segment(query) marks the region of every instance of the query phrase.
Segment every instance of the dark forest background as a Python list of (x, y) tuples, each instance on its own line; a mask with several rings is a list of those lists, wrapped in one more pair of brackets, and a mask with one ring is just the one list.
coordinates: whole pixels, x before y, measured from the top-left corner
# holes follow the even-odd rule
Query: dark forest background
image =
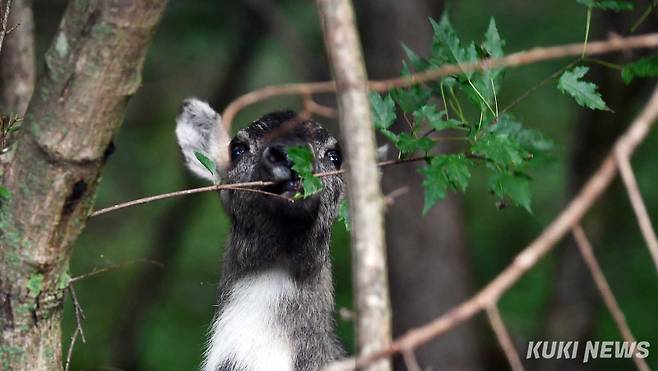
[[(395, 330), (397, 335), (450, 309), (491, 279), (553, 219), (598, 163), (617, 134), (627, 126), (646, 96), (653, 81), (640, 81), (624, 86), (618, 72), (594, 64), (588, 78), (598, 84), (604, 98), (615, 113), (583, 110), (549, 83), (514, 108), (513, 113), (557, 143), (551, 159), (535, 174), (533, 214), (512, 206), (499, 210), (487, 188), (485, 175), (477, 172), (465, 196), (451, 196), (422, 218), (421, 180), (413, 164), (386, 169), (383, 182), (385, 193), (407, 184), (411, 191), (397, 198), (387, 213), (387, 233)], [(240, 94), (267, 85), (290, 82), (327, 80), (329, 75), (314, 2), (259, 0), (225, 2), (171, 0), (146, 61), (142, 87), (131, 101), (124, 126), (115, 141), (116, 151), (107, 164), (97, 197), (97, 207), (164, 192), (205, 185), (185, 172), (174, 135), (174, 118), (181, 100), (192, 95), (207, 100), (219, 111)], [(77, 294), (87, 316), (84, 325), (87, 343), (77, 342), (71, 369), (186, 370), (198, 368), (208, 325), (212, 319), (223, 243), (230, 227), (216, 195), (208, 193), (149, 204), (93, 218), (77, 243), (70, 271), (73, 276), (111, 265), (146, 258), (164, 263), (164, 268), (142, 263), (130, 264), (76, 283)], [(463, 40), (479, 40), (493, 15), (509, 52), (540, 46), (583, 41), (586, 10), (574, 1), (468, 0), (442, 2), (433, 0), (356, 0), (355, 5), (370, 78), (392, 77), (401, 73), (402, 41), (423, 56), (428, 54), (432, 36), (427, 16), (438, 18), (446, 8)], [(572, 241), (566, 240), (501, 299), (501, 312), (523, 357), (529, 340), (616, 340), (621, 339)], [(636, 337), (652, 343), (651, 353), (658, 352), (658, 279), (619, 179), (583, 222), (606, 274)], [(418, 350), (419, 363), (435, 370), (501, 370), (508, 366), (483, 315)], [(654, 130), (632, 160), (650, 214), (658, 220), (657, 164), (658, 132)], [(562, 59), (507, 71), (499, 101), (503, 106), (567, 63)], [(333, 247), (337, 308), (352, 308), (349, 237), (343, 226), (336, 224)], [(36, 33), (39, 57), (51, 40), (65, 5), (63, 1), (35, 0)], [(611, 31), (625, 36), (648, 2), (638, 1), (634, 13), (593, 13), (591, 39), (605, 38)], [(632, 368), (631, 360), (607, 360), (585, 365), (571, 361), (528, 365), (533, 369), (579, 369), (616, 370)], [(298, 98), (278, 98), (252, 107), (238, 115), (235, 130), (270, 110), (301, 107)], [(352, 322), (337, 315), (339, 334), (350, 353), (354, 347)], [(71, 303), (67, 301), (64, 344), (76, 325)], [(656, 31), (658, 17), (652, 15), (637, 32)], [(609, 61), (621, 64), (642, 54), (604, 56)], [(649, 356), (649, 364), (658, 369), (658, 355)], [(334, 105), (332, 96), (320, 98), (324, 104)], [(336, 123), (321, 119), (334, 130)]]

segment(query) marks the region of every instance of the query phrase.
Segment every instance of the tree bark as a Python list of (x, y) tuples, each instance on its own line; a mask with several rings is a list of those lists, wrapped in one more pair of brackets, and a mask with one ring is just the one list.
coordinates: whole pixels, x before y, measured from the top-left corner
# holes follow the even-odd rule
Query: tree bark
[(12, 195), (0, 205), (0, 310), (3, 314), (0, 318), (0, 364), (7, 370), (53, 370), (62, 368), (60, 323), (64, 293), (69, 277), (67, 271), (73, 243), (81, 231), (93, 204), (93, 198), (102, 166), (110, 152), (112, 138), (120, 127), (128, 99), (140, 85), (141, 70), (146, 51), (165, 6), (165, 0), (100, 0), (86, 2), (70, 1), (52, 45), (46, 55), (46, 69), (26, 114), (21, 136), (17, 141), (14, 156), (4, 172), (2, 182)]
[[(468, 253), (465, 244), (463, 213), (461, 199), (452, 194), (423, 217), (420, 213), (423, 203), (422, 178), (417, 170), (419, 165), (409, 164), (404, 166), (386, 168), (383, 178), (384, 193), (390, 192), (405, 186), (412, 190), (399, 198), (386, 212), (386, 235), (391, 299), (393, 314), (393, 335), (397, 337), (443, 313), (467, 299), (472, 292)], [(432, 42), (432, 29), (426, 17), (439, 18), (443, 7), (442, 1), (426, 0), (404, 2), (393, 0), (370, 0), (360, 2), (356, 12), (359, 16), (368, 71), (371, 78), (388, 78), (400, 74), (404, 55), (401, 42), (421, 55), (427, 55)], [(417, 360), (421, 367), (431, 367), (435, 370), (444, 369), (477, 370), (482, 368), (479, 358), (478, 336), (475, 323), (469, 322), (416, 351)], [(395, 359), (395, 370), (406, 370), (404, 363), (399, 357)], [(400, 122), (395, 124), (399, 130), (404, 130), (406, 123)]]
[[(356, 29), (352, 5), (349, 0), (316, 0), (322, 22), (326, 48), (336, 85), (339, 111), (339, 123), (346, 155), (348, 194), (352, 224), (352, 235), (353, 276), (356, 296), (357, 319), (356, 317), (358, 354), (371, 354), (387, 347), (391, 340), (390, 318), (391, 314), (388, 290), (383, 212), (383, 199), (379, 183), (375, 137), (367, 91), (367, 78), (358, 34)], [(382, 360), (365, 368), (365, 370), (390, 370), (390, 361)]]
[[(469, 267), (464, 235), (461, 198), (451, 195), (422, 218), (420, 214), (423, 204), (423, 192), (412, 191), (401, 197), (386, 212), (386, 235), (393, 320), (393, 336), (397, 337), (435, 317), (467, 299), (471, 292)], [(372, 79), (387, 78), (400, 74), (405, 56), (400, 43), (402, 42), (421, 55), (426, 55), (432, 44), (432, 28), (426, 20), (428, 16), (436, 18), (441, 14), (443, 6), (441, 1), (424, 0), (404, 2), (392, 0), (368, 0), (360, 3), (359, 9), (363, 12), (362, 33), (368, 71)], [(480, 369), (477, 344), (478, 339), (474, 324), (470, 322), (417, 350), (416, 355), (421, 366), (436, 369), (452, 369), (475, 370)], [(385, 170), (383, 185), (385, 193), (406, 186), (413, 190), (422, 189), (418, 165), (410, 164)], [(401, 359), (397, 358), (394, 367), (399, 370), (407, 369)], [(407, 124), (398, 121), (397, 126), (402, 131)]]
[(31, 5), (31, 0), (13, 0), (8, 25), (12, 27), (18, 25), (10, 34), (6, 36), (0, 56), (0, 112), (4, 114), (12, 113), (20, 116), (24, 115), (34, 88), (36, 77), (34, 42), (34, 23)]

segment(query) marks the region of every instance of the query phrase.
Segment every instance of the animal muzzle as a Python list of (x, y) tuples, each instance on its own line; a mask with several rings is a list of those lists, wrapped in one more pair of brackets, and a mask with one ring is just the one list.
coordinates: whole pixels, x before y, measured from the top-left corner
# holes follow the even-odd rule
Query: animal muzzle
[(284, 145), (272, 145), (265, 148), (262, 153), (261, 160), (262, 167), (266, 174), (264, 181), (274, 181), (276, 184), (265, 187), (265, 191), (278, 194), (287, 197), (291, 197), (302, 190), (302, 182), (298, 174), (292, 169), (293, 163), (288, 156)]

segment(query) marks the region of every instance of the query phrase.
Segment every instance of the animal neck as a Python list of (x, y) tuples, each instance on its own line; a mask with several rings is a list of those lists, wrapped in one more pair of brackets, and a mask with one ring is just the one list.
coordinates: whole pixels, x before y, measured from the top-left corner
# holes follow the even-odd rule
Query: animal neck
[(331, 234), (331, 226), (316, 219), (310, 221), (302, 219), (298, 220), (293, 220), (285, 218), (277, 219), (272, 218), (267, 220), (260, 220), (234, 221), (232, 232), (225, 250), (223, 275), (229, 278), (236, 278), (276, 268), (284, 269), (299, 283), (310, 280), (319, 274), (321, 270), (330, 268), (330, 257), (329, 250)]
[(206, 356), (205, 371), (213, 371), (226, 369), (253, 370), (316, 370), (340, 354), (340, 347), (333, 334), (333, 311), (334, 303), (329, 252), (331, 227), (323, 227), (322, 223), (297, 224), (280, 221), (272, 224), (235, 222), (225, 250), (222, 278), (220, 282), (219, 303)]

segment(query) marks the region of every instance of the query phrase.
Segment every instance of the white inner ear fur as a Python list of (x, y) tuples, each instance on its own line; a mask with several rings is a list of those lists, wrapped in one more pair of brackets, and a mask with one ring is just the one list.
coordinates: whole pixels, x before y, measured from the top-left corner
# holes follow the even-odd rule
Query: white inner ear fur
[[(230, 140), (230, 135), (222, 124), (220, 115), (210, 107), (207, 103), (195, 98), (188, 98), (183, 102), (176, 120), (176, 136), (185, 159), (185, 163), (192, 173), (214, 183), (219, 183), (224, 173), (229, 161), (228, 147)], [(216, 168), (213, 175), (197, 158), (194, 152), (199, 152), (215, 162)]]

